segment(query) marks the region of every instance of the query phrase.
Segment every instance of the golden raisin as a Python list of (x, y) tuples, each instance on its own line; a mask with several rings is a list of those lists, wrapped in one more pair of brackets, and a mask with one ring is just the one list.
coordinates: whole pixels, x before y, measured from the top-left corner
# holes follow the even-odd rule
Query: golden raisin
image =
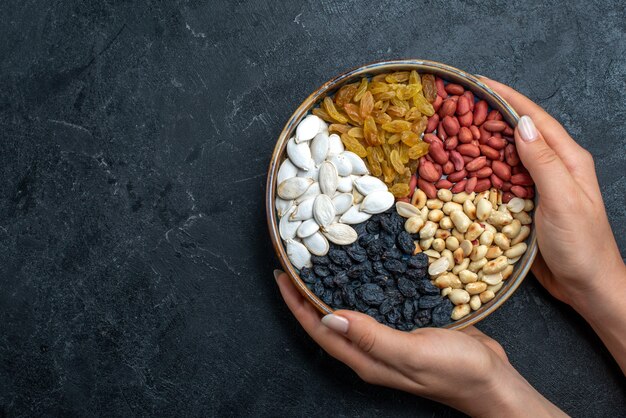
[(343, 107), (346, 114), (352, 121), (358, 125), (362, 125), (363, 124), (363, 120), (359, 112), (359, 108), (356, 104), (352, 103), (348, 103)]
[(342, 124), (348, 123), (348, 119), (344, 116), (339, 113), (335, 107), (335, 106), (331, 98), (327, 96), (327, 97), (324, 98), (323, 103), (324, 109), (329, 116), (338, 122)]
[(397, 173), (402, 174), (404, 171), (404, 165), (402, 164), (398, 150), (395, 149), (391, 151), (389, 160), (391, 164), (396, 171)]
[(323, 109), (319, 108), (314, 108), (311, 113), (319, 117), (323, 120), (328, 123), (333, 123), (335, 122)]
[(374, 99), (372, 93), (368, 91), (363, 96), (360, 102), (360, 112), (361, 118), (365, 119), (366, 118), (371, 115), (374, 105)]
[(409, 158), (415, 160), (427, 154), (428, 154), (429, 144), (425, 142), (420, 142), (414, 146), (409, 149), (408, 152)]
[(415, 133), (411, 131), (404, 131), (400, 134), (400, 138), (403, 143), (410, 147), (415, 146), (420, 140), (420, 136)]
[(405, 197), (409, 195), (410, 191), (409, 185), (406, 183), (397, 183), (395, 184), (389, 188), (389, 192), (390, 192), (397, 198), (401, 198)]
[(413, 106), (417, 108), (421, 113), (429, 117), (434, 114), (434, 109), (432, 105), (428, 101), (421, 93), (419, 93), (412, 97)]
[(354, 103), (355, 102), (359, 102), (363, 96), (364, 94), (368, 89), (369, 84), (368, 80), (365, 76), (364, 78), (362, 78), (353, 98)]
[(364, 129), (364, 136), (365, 140), (368, 144), (373, 146), (379, 143), (378, 135), (378, 131), (376, 125), (376, 123), (371, 115), (365, 119), (364, 126), (363, 131)]
[(347, 133), (351, 127), (348, 125), (339, 124), (333, 123), (335, 124), (330, 124), (328, 128), (329, 129), (329, 133), (336, 133), (340, 134)]
[(363, 131), (364, 130), (360, 127), (353, 127), (355, 128), (351, 128), (347, 133), (355, 138), (360, 139), (364, 138)]
[(355, 95), (357, 88), (357, 83), (353, 83), (344, 86), (339, 89), (335, 95), (334, 100), (336, 104), (339, 108), (343, 108), (345, 104), (349, 103)]
[(396, 72), (389, 75), (385, 77), (385, 80), (389, 83), (394, 83), (405, 82), (409, 80), (409, 72), (407, 71), (399, 71), (401, 72)]
[(428, 102), (433, 103), (437, 96), (437, 91), (436, 87), (435, 78), (432, 74), (422, 74), (422, 88), (424, 97), (426, 98)]
[(393, 120), (390, 122), (386, 123), (382, 125), (382, 129), (386, 131), (394, 133), (398, 133), (406, 130), (410, 130), (412, 125), (410, 122), (402, 120)]
[(365, 148), (357, 139), (346, 133), (341, 135), (341, 139), (344, 145), (347, 150), (353, 152), (359, 156), (359, 157), (363, 158), (367, 156), (367, 152)]

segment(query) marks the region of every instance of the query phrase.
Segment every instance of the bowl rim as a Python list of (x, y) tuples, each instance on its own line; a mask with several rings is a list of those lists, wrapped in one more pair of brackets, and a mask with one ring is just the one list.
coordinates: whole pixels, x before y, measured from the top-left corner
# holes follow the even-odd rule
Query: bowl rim
[[(474, 75), (452, 66), (435, 61), (419, 59), (398, 59), (377, 61), (353, 68), (338, 75), (325, 82), (305, 99), (291, 115), (280, 133), (270, 160), (266, 185), (266, 216), (273, 247), (284, 270), (298, 290), (323, 316), (335, 311), (315, 295), (306, 285), (288, 259), (282, 240), (279, 234), (275, 205), (276, 187), (275, 180), (287, 142), (296, 126), (315, 104), (329, 92), (341, 86), (346, 81), (358, 76), (410, 68), (422, 72), (426, 71), (435, 74), (444, 74), (444, 78), (453, 79), (472, 91), (476, 95), (488, 101), (490, 107), (503, 111), (503, 117), (514, 126), (520, 117), (508, 102)], [(495, 311), (507, 300), (511, 297), (527, 275), (538, 252), (534, 223), (526, 242), (528, 246), (527, 250), (518, 262), (511, 276), (504, 283), (505, 289), (499, 290), (495, 298), (460, 320), (454, 321), (439, 328), (459, 330), (483, 320)], [(539, 197), (535, 192), (534, 204), (536, 209)]]

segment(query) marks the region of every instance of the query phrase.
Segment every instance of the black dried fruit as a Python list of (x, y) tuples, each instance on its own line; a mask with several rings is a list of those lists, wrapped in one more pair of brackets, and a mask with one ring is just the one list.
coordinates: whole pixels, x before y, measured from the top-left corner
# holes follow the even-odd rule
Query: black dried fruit
[(323, 278), (324, 277), (328, 276), (331, 272), (328, 266), (322, 265), (315, 265), (313, 268), (314, 273), (318, 276)]
[(381, 304), (379, 307), (379, 311), (382, 315), (386, 315), (394, 306), (389, 299), (385, 299)]
[(331, 262), (328, 266), (329, 269), (331, 273), (336, 275), (337, 274), (345, 271), (345, 268), (339, 265), (332, 263)]
[(350, 280), (346, 272), (339, 272), (341, 273), (337, 273), (334, 277), (333, 280), (336, 286), (341, 287), (345, 286)]
[(348, 278), (349, 277), (355, 279), (360, 277), (365, 274), (367, 270), (367, 266), (364, 264), (358, 264), (356, 265), (352, 265), (347, 271)]
[(376, 284), (371, 283), (363, 285), (358, 289), (357, 294), (363, 301), (369, 305), (373, 305), (375, 306), (380, 305), (383, 301), (385, 296), (382, 288)]
[(450, 317), (453, 309), (453, 305), (448, 299), (444, 299), (446, 300), (440, 305), (433, 309), (432, 314), (432, 324), (438, 327), (442, 326), (451, 322), (451, 318)]
[(428, 267), (428, 257), (426, 254), (422, 253), (417, 253), (419, 254), (414, 255), (409, 258), (407, 262), (410, 267), (418, 269), (427, 269)]
[(367, 253), (365, 249), (356, 243), (355, 243), (345, 248), (345, 250), (348, 255), (349, 256), (355, 261), (359, 263), (363, 262), (367, 260)]
[(403, 296), (408, 297), (412, 297), (416, 295), (417, 294), (416, 287), (415, 283), (412, 281), (403, 277), (400, 277), (397, 281), (398, 290), (401, 292)]
[(400, 311), (397, 307), (393, 307), (390, 311), (390, 312), (385, 315), (385, 317), (389, 323), (394, 324), (395, 324), (401, 319), (401, 315)]
[(417, 311), (413, 319), (413, 321), (417, 327), (425, 327), (429, 325), (431, 321), (431, 310), (429, 309), (422, 309)]
[(329, 288), (330, 287), (334, 287), (334, 276), (329, 276), (331, 275), (327, 276), (322, 279), (322, 283), (323, 283), (325, 287)]
[(366, 226), (366, 222), (364, 222), (356, 225), (352, 225), (353, 229), (357, 232), (358, 236), (361, 236), (366, 234), (367, 233)]
[(404, 276), (416, 282), (418, 282), (423, 279), (427, 278), (427, 270), (425, 269), (408, 269), (404, 274)]
[(365, 312), (369, 307), (369, 306), (366, 302), (361, 299), (358, 298), (358, 290), (357, 293), (357, 297), (355, 306), (357, 310), (361, 312)]
[(412, 300), (406, 299), (408, 300), (405, 300), (403, 305), (402, 314), (405, 320), (410, 322), (413, 321), (414, 314), (415, 312), (414, 305), (414, 301)]
[(335, 290), (333, 293), (333, 297), (332, 304), (334, 308), (338, 308), (342, 306), (343, 304), (342, 290)]
[(299, 275), (300, 277), (305, 283), (312, 284), (319, 280), (315, 275), (312, 269), (308, 268), (305, 267), (300, 270), (300, 274)]
[(430, 309), (440, 305), (443, 301), (444, 299), (442, 296), (438, 295), (425, 295), (427, 296), (422, 296), (420, 299), (419, 305), (420, 309)]
[(437, 287), (433, 285), (429, 279), (422, 279), (421, 281), (417, 283), (417, 289), (420, 294), (425, 295), (439, 295), (440, 291)]
[(345, 251), (338, 249), (329, 249), (328, 255), (333, 262), (338, 265), (344, 267), (348, 267), (352, 265), (352, 261)]
[(362, 247), (368, 248), (371, 243), (376, 241), (376, 235), (366, 234), (359, 237), (358, 242)]
[(406, 270), (406, 266), (402, 261), (393, 259), (388, 259), (390, 260), (386, 260), (383, 264), (386, 269), (390, 272), (396, 274), (401, 274), (405, 272)]
[(326, 289), (321, 297), (322, 301), (328, 305), (332, 304), (333, 298), (333, 291), (329, 289)]
[(318, 256), (312, 255), (311, 260), (314, 265), (328, 265), (330, 262), (328, 256)]
[(388, 284), (388, 282), (394, 280), (385, 275), (376, 275), (372, 278), (371, 282), (378, 285), (382, 287), (386, 287)]
[(379, 240), (384, 248), (387, 249), (393, 248), (395, 245), (395, 235), (391, 234), (380, 234), (379, 239)]
[(367, 248), (367, 253), (370, 260), (374, 261), (379, 260), (384, 250), (382, 243), (380, 240), (375, 240), (370, 243)]
[(348, 307), (354, 307), (356, 303), (356, 299), (355, 290), (350, 287), (346, 287), (342, 289), (342, 296), (344, 301)]
[(385, 298), (391, 302), (394, 306), (399, 304), (403, 302), (404, 298), (403, 297), (399, 291), (395, 289), (386, 289), (385, 292)]
[(366, 231), (372, 234), (377, 234), (379, 233), (381, 228), (379, 222), (375, 220), (371, 220), (366, 223)]
[(382, 261), (375, 261), (372, 263), (372, 267), (375, 274), (379, 274), (388, 275), (391, 274), (385, 269)]
[(403, 253), (408, 254), (412, 254), (415, 249), (415, 245), (413, 240), (409, 234), (405, 231), (402, 231), (398, 234), (396, 242), (398, 247)]
[(320, 281), (321, 282), (316, 282), (312, 287), (311, 289), (316, 296), (320, 297), (324, 294), (325, 288), (322, 282)]
[(403, 255), (401, 251), (396, 248), (392, 248), (384, 251), (382, 255), (382, 259), (384, 260), (391, 259), (395, 259), (399, 260), (402, 259)]
[(385, 231), (389, 233), (394, 233), (394, 222), (392, 221), (390, 216), (386, 215), (382, 216), (381, 215), (380, 224), (380, 225), (383, 231)]

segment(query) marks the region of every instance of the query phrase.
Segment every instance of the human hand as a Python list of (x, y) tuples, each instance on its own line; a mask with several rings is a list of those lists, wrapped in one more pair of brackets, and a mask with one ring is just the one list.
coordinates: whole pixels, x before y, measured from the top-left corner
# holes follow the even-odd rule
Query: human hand
[(615, 280), (623, 279), (625, 268), (608, 221), (598, 183), (591, 154), (576, 143), (562, 126), (539, 106), (521, 94), (507, 86), (486, 78), (481, 79), (505, 99), (522, 117), (515, 131), (515, 140), (519, 156), (535, 182), (540, 197), (534, 220), (540, 254), (532, 268), (533, 273), (547, 290), (558, 299), (579, 309), (597, 294), (616, 287)]
[(329, 354), (349, 366), (366, 382), (398, 389), (435, 400), (449, 405), (473, 416), (525, 416), (529, 411), (561, 413), (538, 393), (511, 367), (503, 348), (496, 342), (472, 326), (460, 331), (432, 328), (419, 329), (411, 333), (401, 332), (382, 325), (367, 315), (352, 311), (340, 310), (321, 319), (314, 306), (302, 297), (285, 273), (275, 270), (275, 275), (282, 295), (289, 308), (308, 334)]

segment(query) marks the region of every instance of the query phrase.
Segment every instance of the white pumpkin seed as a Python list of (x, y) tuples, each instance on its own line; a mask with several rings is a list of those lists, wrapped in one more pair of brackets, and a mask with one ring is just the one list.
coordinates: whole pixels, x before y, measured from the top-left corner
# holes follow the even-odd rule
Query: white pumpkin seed
[(394, 196), (390, 192), (381, 190), (370, 193), (366, 196), (360, 206), (360, 210), (372, 214), (376, 214), (381, 213), (387, 210), (392, 207), (395, 200)]
[(313, 217), (313, 206), (315, 198), (310, 198), (303, 201), (295, 207), (295, 210), (291, 213), (290, 217), (290, 221), (302, 221), (314, 218)]
[(344, 151), (341, 155), (345, 157), (352, 165), (352, 169), (351, 174), (354, 175), (361, 175), (370, 174), (362, 158), (350, 151)]
[(358, 236), (357, 232), (353, 228), (346, 224), (340, 223), (333, 223), (329, 225), (322, 228), (322, 232), (326, 237), (330, 241), (338, 245), (347, 245), (351, 244), (357, 240)]
[(296, 143), (301, 143), (313, 139), (318, 132), (319, 132), (321, 119), (317, 116), (313, 115), (309, 115), (302, 120), (298, 125), (296, 129)]
[(315, 220), (313, 219), (309, 219), (305, 221), (299, 226), (299, 227), (296, 233), (297, 237), (303, 238), (307, 237), (313, 234), (319, 230), (319, 226)]
[(344, 176), (350, 175), (352, 172), (352, 165), (348, 159), (342, 154), (337, 155), (333, 156), (330, 160), (335, 166), (339, 175)]
[(336, 214), (335, 212), (335, 208), (331, 199), (328, 195), (320, 194), (315, 199), (313, 207), (313, 216), (314, 218), (320, 226), (328, 225), (333, 222), (333, 220)]
[(314, 183), (307, 189), (305, 193), (296, 199), (294, 203), (299, 204), (304, 201), (310, 198), (315, 197), (321, 193), (318, 182)]
[(329, 138), (328, 134), (322, 132), (317, 134), (311, 142), (310, 148), (312, 158), (317, 165), (321, 164), (327, 157), (329, 150)]
[(407, 218), (410, 218), (414, 216), (420, 216), (420, 210), (416, 207), (413, 205), (407, 202), (403, 202), (399, 201), (400, 202), (396, 202), (396, 210), (400, 216)]
[(387, 186), (379, 179), (375, 177), (367, 175), (365, 175), (354, 180), (354, 184), (359, 192), (365, 196), (375, 191), (388, 191)]
[(340, 193), (335, 196), (332, 200), (337, 214), (340, 215), (346, 212), (353, 204), (353, 197), (351, 193)]
[(277, 211), (277, 213), (279, 217), (283, 217), (287, 212), (294, 204), (293, 200), (285, 200), (278, 197), (276, 197), (275, 202), (275, 207)]
[(282, 239), (286, 240), (295, 238), (297, 230), (302, 222), (300, 221), (293, 221), (293, 222), (289, 220), (291, 214), (295, 211), (295, 207), (292, 207), (287, 214), (280, 219), (279, 226), (279, 232)]
[(303, 243), (309, 251), (311, 253), (317, 256), (323, 256), (327, 254), (329, 250), (329, 244), (327, 239), (319, 232), (317, 232), (303, 239)]
[(284, 181), (278, 185), (277, 192), (280, 197), (286, 200), (296, 199), (304, 194), (307, 190), (314, 182), (312, 179), (308, 178), (297, 177), (293, 177)]
[(309, 170), (309, 166), (311, 159), (311, 152), (308, 143), (302, 143), (298, 144), (295, 142), (295, 138), (291, 138), (288, 142), (286, 148), (288, 157), (294, 165), (305, 171)]
[(329, 196), (333, 196), (337, 189), (339, 179), (335, 165), (332, 162), (325, 161), (320, 164), (319, 173), (319, 183), (321, 192)]
[(331, 157), (342, 153), (345, 149), (340, 137), (336, 134), (331, 134), (329, 137), (329, 149), (327, 157), (327, 159), (331, 158)]
[(368, 213), (360, 211), (359, 208), (361, 206), (352, 206), (349, 210), (344, 213), (340, 218), (340, 223), (351, 224), (357, 224), (365, 221), (369, 219), (372, 215)]
[(285, 180), (296, 176), (298, 172), (298, 168), (288, 159), (285, 159), (281, 165), (278, 171), (277, 176), (277, 185), (282, 183)]
[(288, 257), (295, 268), (300, 269), (312, 266), (311, 259), (311, 255), (307, 248), (301, 243), (291, 239), (286, 241), (286, 250)]
[(351, 192), (353, 188), (352, 178), (350, 176), (346, 176), (344, 177), (339, 177), (339, 179), (337, 189), (341, 192), (348, 193), (346, 192)]
[(318, 181), (319, 172), (319, 168), (315, 165), (314, 161), (311, 158), (309, 165), (309, 169), (306, 171), (302, 170), (298, 170), (297, 177), (310, 178), (314, 180), (314, 181)]

